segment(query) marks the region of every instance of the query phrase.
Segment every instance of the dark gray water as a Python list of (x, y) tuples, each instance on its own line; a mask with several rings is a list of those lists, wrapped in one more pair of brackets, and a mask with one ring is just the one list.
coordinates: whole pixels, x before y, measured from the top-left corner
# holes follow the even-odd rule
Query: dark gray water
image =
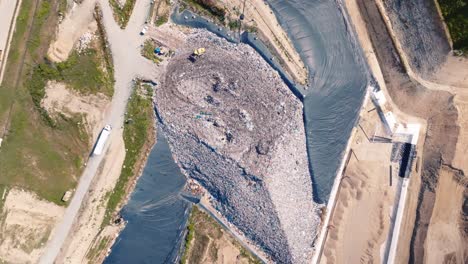
[(325, 0), (290, 0), (286, 1), (276, 0), (267, 0), (282, 26), (289, 35), (295, 47), (311, 73), (310, 83), (304, 99), (304, 115), (310, 168), (313, 180), (315, 201), (321, 203), (327, 202), (351, 132), (356, 122), (369, 79), (367, 68), (363, 60), (362, 52), (356, 44), (356, 40), (352, 35), (352, 30), (347, 24), (340, 7), (335, 1)]
[(157, 141), (150, 155), (144, 171), (137, 184), (128, 204), (120, 211), (123, 217), (128, 223), (113, 246), (111, 253), (104, 263), (112, 264), (123, 263), (172, 263), (176, 260), (183, 237), (190, 207), (190, 203), (180, 196), (186, 180), (172, 157), (167, 141), (164, 137), (163, 132), (159, 129)]

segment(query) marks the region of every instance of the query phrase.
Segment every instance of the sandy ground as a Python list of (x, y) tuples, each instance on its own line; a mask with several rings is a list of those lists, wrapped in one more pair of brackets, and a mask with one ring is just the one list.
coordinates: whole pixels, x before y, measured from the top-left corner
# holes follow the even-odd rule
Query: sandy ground
[(38, 259), (55, 225), (61, 218), (64, 212), (64, 208), (49, 202), (40, 199), (33, 193), (14, 188), (9, 191), (5, 201), (4, 208), (0, 215), (0, 241), (2, 241), (0, 248), (0, 262), (6, 261), (8, 263), (35, 263)]
[(440, 172), (438, 186), (436, 192), (435, 204), (432, 214), (425, 243), (425, 263), (465, 263), (468, 258), (468, 238), (462, 235), (463, 226), (461, 222), (461, 209), (463, 205), (463, 193), (468, 183), (466, 177), (462, 183), (456, 180), (455, 172), (449, 168), (443, 167)]
[(273, 48), (276, 53), (280, 55), (285, 65), (287, 72), (291, 74), (294, 80), (301, 84), (305, 84), (308, 79), (308, 72), (298, 53), (284, 30), (279, 24), (273, 12), (266, 2), (262, 0), (256, 0), (246, 1), (242, 0), (226, 1), (223, 3), (231, 9), (235, 7), (238, 10), (242, 10), (244, 1), (246, 4), (244, 13), (245, 15), (245, 23), (252, 24), (256, 26), (261, 36), (265, 38)]
[[(239, 245), (236, 241), (233, 236), (220, 227), (218, 223), (214, 224), (207, 222), (209, 221), (215, 221), (208, 216), (203, 216), (207, 218), (201, 223), (195, 221), (195, 229), (194, 238), (189, 246), (190, 250), (186, 254), (186, 263), (197, 264), (229, 264), (233, 263), (240, 264), (246, 264), (251, 263), (248, 258), (244, 257), (240, 249)], [(208, 239), (208, 242), (200, 249), (204, 251), (200, 254), (199, 252), (194, 252), (194, 250), (199, 250), (201, 245), (195, 245), (195, 242), (202, 243), (204, 237)], [(205, 213), (198, 212), (198, 214), (204, 215)]]
[(431, 76), (430, 80), (436, 83), (445, 84), (456, 87), (468, 89), (468, 59), (465, 57), (458, 57), (451, 55), (449, 55), (446, 62), (435, 72), (433, 76)]
[[(468, 96), (464, 95), (456, 95), (454, 101), (456, 106), (459, 114), (458, 118), (458, 122), (457, 122), (460, 127), (460, 132), (458, 137), (458, 141), (456, 146), (455, 155), (451, 165), (462, 170), (465, 172), (465, 175), (468, 175), (468, 147), (467, 149), (468, 143)], [(468, 68), (466, 70), (468, 73)]]
[(72, 8), (60, 25), (58, 26), (57, 39), (53, 42), (49, 48), (48, 53), (49, 58), (53, 61), (58, 62), (66, 60), (74, 45), (81, 36), (88, 31), (95, 32), (97, 28), (93, 15), (94, 7), (96, 3), (96, 0), (84, 0), (81, 4), (77, 5), (74, 1)]
[(206, 190), (202, 190), (204, 194), (201, 199), (199, 205), (204, 210), (210, 213), (212, 217), (223, 224), (228, 230), (231, 236), (233, 236), (237, 241), (241, 243), (242, 246), (246, 248), (253, 253), (265, 263), (272, 263), (264, 252), (257, 246), (244, 236), (242, 232), (233, 225), (228, 222), (212, 205), (210, 200), (212, 199)]
[(105, 209), (107, 202), (107, 197), (108, 192), (112, 191), (118, 179), (125, 156), (125, 148), (122, 136), (122, 129), (115, 132), (120, 134), (117, 140), (112, 142), (106, 154), (106, 158), (102, 164), (100, 169), (93, 182), (90, 191), (85, 199), (77, 221), (68, 239), (65, 243), (66, 250), (63, 255), (59, 256), (56, 263), (86, 263), (86, 254), (89, 250), (93, 241), (99, 233), (100, 227), (104, 217)]
[(401, 180), (395, 172), (391, 177), (389, 172), (392, 143), (378, 143), (371, 140), (372, 135), (384, 136), (384, 127), (372, 102), (370, 100), (361, 113), (359, 127), (352, 141), (350, 158), (339, 187), (335, 207), (328, 226), (328, 233), (321, 258), (321, 263), (378, 263), (384, 260), (389, 246), (389, 240), (391, 236), (391, 220), (395, 213), (400, 188)]
[[(325, 242), (325, 246), (322, 254), (321, 263), (356, 263), (360, 262), (373, 263), (384, 261), (388, 252), (393, 229), (391, 220), (395, 213), (399, 195), (401, 182), (394, 172), (391, 187), (389, 173), (391, 144), (379, 143), (370, 143), (367, 138), (376, 133), (382, 133), (384, 129), (376, 111), (372, 109), (374, 105), (370, 102), (361, 113), (360, 126), (356, 134), (351, 147), (354, 153), (351, 157), (340, 186), (335, 209), (332, 215), (328, 229), (329, 233)], [(421, 135), (425, 134), (425, 121), (405, 114), (396, 107), (386, 89), (386, 84), (375, 53), (364, 21), (358, 8), (356, 0), (346, 0), (345, 4), (367, 61), (372, 73), (388, 100), (387, 108), (395, 113), (400, 121), (421, 123), (423, 127)], [(420, 171), (413, 171), (410, 183), (410, 194), (406, 204), (407, 208), (416, 208), (417, 195), (412, 195), (412, 190), (419, 187)], [(407, 228), (404, 221), (401, 233), (407, 231), (411, 234), (412, 226)], [(420, 140), (418, 148), (418, 156), (422, 155), (422, 147), (424, 140)], [(414, 224), (414, 212), (409, 216), (405, 216), (404, 220), (413, 218), (410, 222)]]
[[(404, 54), (402, 54), (403, 62), (408, 70), (409, 76), (425, 87), (434, 90), (439, 90), (448, 91), (457, 95), (454, 100), (458, 113), (458, 124), (460, 127), (458, 139), (452, 165), (466, 171), (466, 165), (467, 152), (466, 148), (467, 142), (466, 128), (467, 120), (467, 104), (466, 89), (459, 88), (466, 84), (467, 68), (465, 60), (458, 61), (457, 58), (449, 56), (447, 61), (435, 75), (436, 79), (424, 80), (418, 76), (409, 68)], [(416, 208), (418, 208), (418, 202), (422, 199), (425, 203), (420, 209), (419, 215), (422, 215), (421, 210), (430, 217), (432, 208), (429, 208), (431, 204), (435, 207), (437, 203), (437, 196), (441, 195), (440, 200), (452, 193), (446, 188), (441, 187), (437, 189), (436, 193), (425, 192), (424, 197), (420, 197), (421, 177), (412, 177), (408, 192), (405, 214), (401, 228), (398, 247), (397, 263), (407, 263), (410, 258), (410, 247), (413, 236), (413, 229), (415, 228), (416, 212)], [(356, 27), (356, 21), (354, 18), (360, 16), (359, 11), (355, 6), (355, 0), (346, 0), (348, 10), (355, 21), (353, 21)], [(437, 253), (437, 248), (432, 245), (431, 249), (425, 252), (431, 251), (431, 254), (440, 255), (442, 258), (446, 252), (442, 251)], [(433, 237), (428, 239), (433, 239), (435, 234), (440, 233), (439, 229), (440, 224), (436, 224), (435, 231), (429, 231)], [(375, 71), (375, 67), (372, 67), (374, 74), (382, 87), (384, 87), (379, 75)], [(461, 207), (456, 208), (450, 206), (450, 208), (446, 207), (445, 210), (453, 208), (455, 215), (460, 213)], [(423, 156), (423, 149), (418, 146), (418, 157)], [(461, 248), (459, 243), (449, 244), (453, 248)], [(435, 220), (431, 220), (431, 222), (439, 223), (444, 221), (437, 220), (438, 216), (433, 216)], [(365, 32), (365, 27), (358, 24), (357, 30), (359, 33), (361, 26)], [(448, 137), (445, 141), (447, 146), (452, 141)], [(433, 129), (437, 130), (437, 124), (432, 122)], [(402, 52), (401, 46), (397, 44), (398, 52)], [(418, 161), (420, 171), (423, 161)], [(372, 52), (366, 52), (366, 55), (374, 56)], [(366, 43), (361, 43), (366, 51)], [(401, 101), (408, 100), (404, 98), (397, 98)], [(412, 110), (422, 109), (414, 106)], [(420, 222), (419, 225), (423, 226), (426, 222)], [(366, 40), (368, 47), (372, 43)], [(446, 124), (443, 128), (450, 129)], [(392, 34), (393, 39), (396, 40), (396, 36)], [(376, 2), (381, 5), (381, 0)], [(437, 133), (433, 131), (433, 137)], [(433, 213), (437, 215), (435, 208)], [(458, 259), (452, 259), (455, 263)], [(433, 174), (437, 175), (437, 170)], [(443, 170), (440, 175), (444, 175)], [(451, 241), (456, 242), (456, 238)], [(444, 162), (450, 162), (449, 159)], [(362, 40), (362, 36), (358, 37)], [(431, 119), (435, 119), (434, 115)]]
[[(468, 256), (468, 234), (464, 230), (464, 225), (461, 212), (466, 193), (468, 189), (468, 177), (457, 175), (457, 171), (445, 166), (439, 171), (439, 179), (434, 200), (434, 206), (428, 229), (427, 237), (424, 244), (425, 252), (425, 263), (466, 263)], [(468, 96), (461, 95), (455, 97), (455, 103), (459, 113), (458, 120), (460, 127), (460, 131), (453, 161), (452, 166), (465, 172), (465, 175), (468, 170), (468, 163), (466, 162), (468, 155), (468, 150), (466, 146), (468, 145)]]
[(182, 46), (185, 43), (187, 35), (184, 32), (184, 31), (190, 32), (190, 29), (187, 31), (187, 28), (177, 25), (170, 23), (166, 23), (159, 27), (149, 27), (147, 35), (153, 39), (165, 46), (171, 49), (175, 50)]
[(102, 128), (101, 125), (106, 114), (106, 109), (110, 106), (110, 101), (104, 94), (90, 95), (81, 95), (66, 87), (66, 85), (62, 83), (53, 81), (49, 81), (46, 86), (45, 91), (45, 96), (41, 103), (41, 104), (48, 112), (52, 116), (60, 113), (69, 116), (72, 114), (81, 114), (85, 115), (87, 129), (93, 143)]

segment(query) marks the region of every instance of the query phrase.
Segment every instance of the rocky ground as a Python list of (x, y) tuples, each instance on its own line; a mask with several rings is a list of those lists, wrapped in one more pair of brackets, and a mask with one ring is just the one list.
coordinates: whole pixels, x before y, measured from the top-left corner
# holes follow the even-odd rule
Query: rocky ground
[(451, 50), (450, 45), (446, 37), (444, 29), (439, 17), (434, 1), (418, 0), (409, 1), (395, 0), (384, 0), (385, 9), (390, 18), (393, 29), (398, 36), (404, 50), (408, 57), (411, 67), (424, 77), (428, 76), (436, 71), (445, 60)]
[[(250, 239), (264, 249), (277, 263), (303, 263), (310, 261), (313, 251), (313, 243), (319, 222), (318, 207), (312, 200), (312, 183), (308, 168), (301, 103), (291, 92), (278, 75), (251, 47), (241, 44), (233, 44), (204, 31), (198, 31), (187, 38), (186, 44), (178, 50), (168, 65), (166, 76), (156, 94), (157, 111), (177, 160), (185, 173), (203, 185), (215, 199), (214, 205), (224, 216)], [(206, 48), (206, 54), (193, 63), (188, 58), (193, 49), (200, 47)]]

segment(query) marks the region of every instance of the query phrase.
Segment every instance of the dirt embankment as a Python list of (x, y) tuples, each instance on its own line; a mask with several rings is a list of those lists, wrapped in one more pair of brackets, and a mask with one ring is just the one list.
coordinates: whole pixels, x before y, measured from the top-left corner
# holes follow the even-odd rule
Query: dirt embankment
[(423, 0), (406, 1), (396, 0), (376, 0), (382, 14), (387, 22), (387, 27), (391, 27), (391, 32), (397, 47), (400, 51), (400, 55), (404, 56), (403, 63), (406, 67), (409, 67), (415, 76), (409, 74), (415, 78), (420, 78), (432, 82), (437, 86), (437, 84), (468, 88), (468, 59), (461, 56), (454, 56), (451, 47), (449, 39), (449, 34), (446, 30), (442, 18), (437, 9), (436, 0), (429, 1)]
[(409, 63), (414, 70), (425, 78), (438, 69), (445, 60), (451, 49), (438, 13), (434, 1), (420, 0), (405, 1), (399, 0), (387, 0), (383, 1), (386, 12), (389, 16), (392, 27), (399, 39), (405, 52), (409, 59)]
[(440, 169), (443, 164), (451, 164), (454, 157), (459, 132), (458, 119), (458, 112), (454, 104), (454, 96), (448, 92), (429, 90), (413, 80), (407, 75), (387, 29), (374, 1), (368, 0), (359, 0), (360, 10), (364, 18), (385, 79), (388, 91), (398, 108), (407, 113), (427, 120), (428, 124), (422, 161), (422, 183), (418, 201), (416, 220), (411, 242), (410, 257), (410, 262), (421, 263), (424, 259), (424, 244), (427, 234), (427, 228), (430, 221), (434, 205), (435, 195)]

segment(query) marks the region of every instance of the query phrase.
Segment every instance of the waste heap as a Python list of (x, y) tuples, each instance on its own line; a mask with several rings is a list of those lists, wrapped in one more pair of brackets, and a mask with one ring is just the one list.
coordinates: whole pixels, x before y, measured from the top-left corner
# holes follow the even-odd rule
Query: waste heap
[[(311, 260), (317, 227), (320, 221), (318, 214), (319, 206), (313, 202), (311, 178), (308, 167), (302, 105), (283, 82), (278, 74), (248, 45), (231, 43), (201, 29), (190, 35), (183, 46), (170, 61), (161, 85), (156, 91), (155, 99), (157, 112), (176, 159), (185, 174), (200, 183), (214, 198), (213, 204), (222, 215), (248, 238), (264, 250), (276, 263), (307, 263)], [(205, 52), (195, 59), (191, 58), (194, 51), (203, 47)]]

